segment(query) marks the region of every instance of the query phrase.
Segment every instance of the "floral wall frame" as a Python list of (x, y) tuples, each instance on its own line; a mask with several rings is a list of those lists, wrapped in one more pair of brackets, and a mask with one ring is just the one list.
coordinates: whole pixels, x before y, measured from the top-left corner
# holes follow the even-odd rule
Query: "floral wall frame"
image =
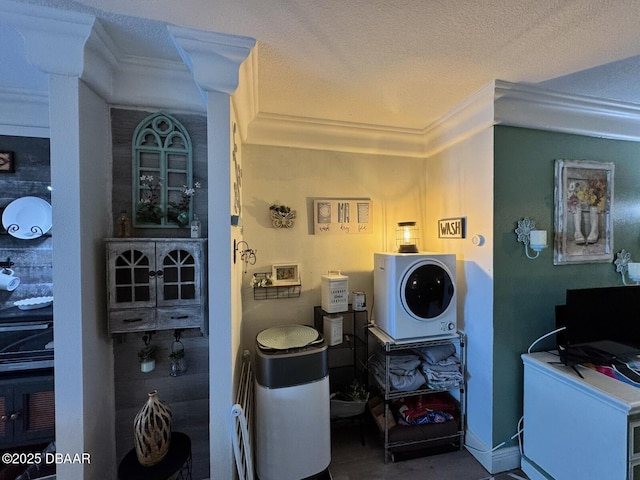
[(555, 218), (554, 265), (608, 262), (613, 261), (613, 227), (614, 163), (580, 160), (557, 159), (555, 163), (555, 188), (554, 192)]

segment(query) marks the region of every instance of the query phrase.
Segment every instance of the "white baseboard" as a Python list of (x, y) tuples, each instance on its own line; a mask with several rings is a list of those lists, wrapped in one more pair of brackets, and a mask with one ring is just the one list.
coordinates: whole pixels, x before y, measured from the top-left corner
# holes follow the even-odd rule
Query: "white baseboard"
[(518, 446), (506, 446), (491, 452), (491, 447), (486, 445), (477, 437), (471, 432), (467, 430), (465, 437), (465, 447), (490, 474), (495, 474), (515, 469), (520, 468), (521, 460), (520, 450)]

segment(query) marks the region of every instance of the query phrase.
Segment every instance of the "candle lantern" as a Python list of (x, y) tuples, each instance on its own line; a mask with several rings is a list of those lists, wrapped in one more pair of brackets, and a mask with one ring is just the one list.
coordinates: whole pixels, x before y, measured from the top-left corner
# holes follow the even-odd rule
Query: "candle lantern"
[(398, 253), (418, 253), (419, 230), (415, 222), (398, 222), (396, 229), (396, 244), (398, 248)]

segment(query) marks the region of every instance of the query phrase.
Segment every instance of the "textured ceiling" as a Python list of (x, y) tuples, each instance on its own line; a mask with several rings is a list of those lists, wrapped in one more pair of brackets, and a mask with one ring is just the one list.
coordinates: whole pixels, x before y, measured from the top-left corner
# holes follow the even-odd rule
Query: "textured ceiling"
[(164, 22), (191, 28), (252, 37), (258, 41), (258, 111), (328, 120), (421, 129), (441, 117), (454, 106), (494, 79), (537, 84), (553, 89), (640, 103), (640, 84), (637, 80), (640, 67), (640, 3), (636, 0), (325, 0), (76, 0), (24, 0), (20, 2), (96, 13), (122, 54), (179, 59), (165, 31)]

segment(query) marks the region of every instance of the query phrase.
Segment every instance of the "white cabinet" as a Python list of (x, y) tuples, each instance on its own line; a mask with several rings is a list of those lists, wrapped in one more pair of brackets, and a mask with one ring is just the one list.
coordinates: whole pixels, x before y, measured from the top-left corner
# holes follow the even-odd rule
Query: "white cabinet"
[(559, 357), (551, 353), (540, 352), (522, 356), (524, 367), (524, 453), (521, 469), (533, 480), (553, 478), (557, 480), (640, 480), (640, 389), (581, 366), (576, 367), (584, 379), (570, 368), (560, 364)]
[(107, 239), (107, 262), (109, 329), (110, 333), (121, 333), (168, 329), (198, 328), (205, 334), (205, 300), (206, 296), (205, 281), (205, 239), (156, 239), (124, 238), (126, 239)]

